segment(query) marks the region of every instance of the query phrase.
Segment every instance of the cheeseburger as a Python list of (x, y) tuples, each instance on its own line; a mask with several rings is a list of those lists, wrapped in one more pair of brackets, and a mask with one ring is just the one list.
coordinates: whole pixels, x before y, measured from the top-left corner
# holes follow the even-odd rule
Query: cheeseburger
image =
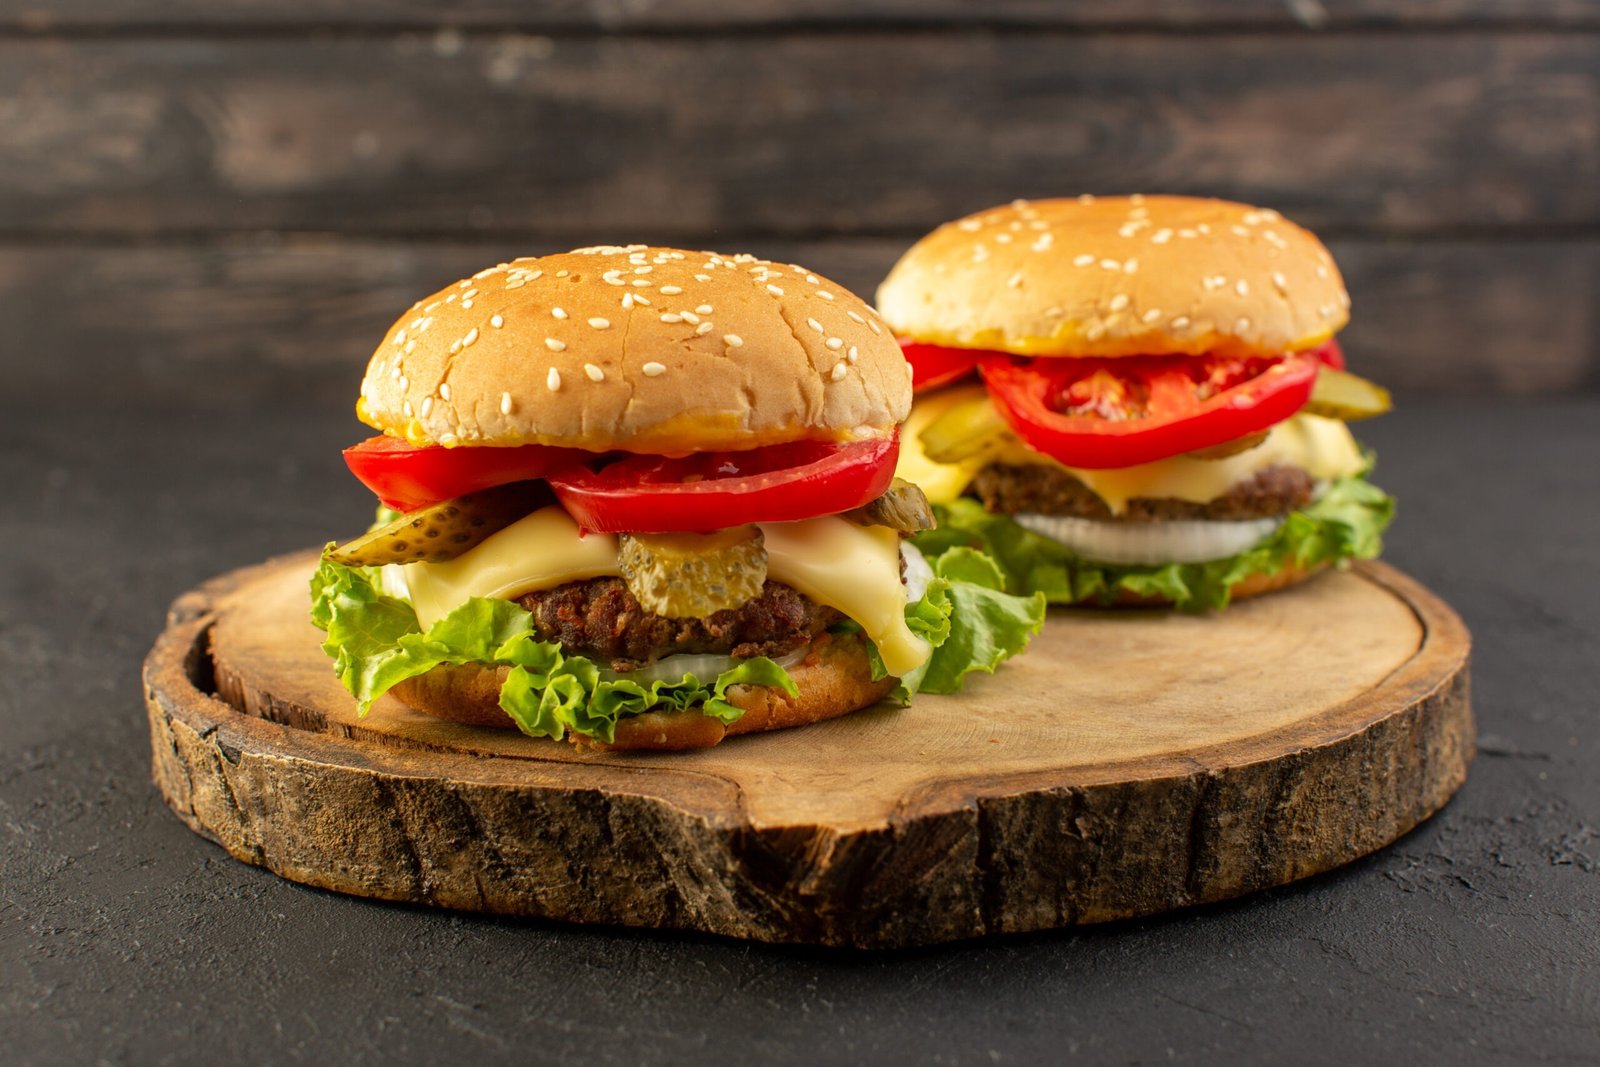
[(327, 550), (312, 582), (313, 621), (328, 632), (324, 648), (364, 713), (386, 691), (423, 713), (599, 747), (676, 749), (708, 746), (731, 734), (811, 723), (922, 689), (944, 693), (1021, 648), (1043, 620), (1044, 600), (1006, 595), (998, 566), (976, 553), (931, 567), (905, 538), (933, 522), (922, 491), (895, 478), (899, 425), (911, 404), (910, 370), (892, 336), (859, 298), (803, 268), (740, 256), (641, 246), (602, 247), (499, 264), (419, 301), (387, 332), (364, 376), (356, 413), (379, 434), (345, 451), (347, 465), (384, 505), (368, 534)]
[(1332, 257), (1316, 237), (1272, 211), (1217, 200), (1137, 195), (1015, 202), (944, 225), (907, 250), (879, 288), (877, 304), (913, 366), (918, 403), (905, 432), (900, 474), (920, 482), (936, 506), (940, 528), (917, 539), (930, 556), (954, 546), (982, 546), (998, 560), (1017, 590), (1044, 592), (1052, 603), (1163, 604), (1203, 610), (1298, 582), (1330, 564), (1377, 555), (1393, 501), (1364, 479), (1371, 463), (1344, 423), (1388, 410), (1387, 392), (1347, 372), (1334, 334), (1346, 324), (1350, 301)]

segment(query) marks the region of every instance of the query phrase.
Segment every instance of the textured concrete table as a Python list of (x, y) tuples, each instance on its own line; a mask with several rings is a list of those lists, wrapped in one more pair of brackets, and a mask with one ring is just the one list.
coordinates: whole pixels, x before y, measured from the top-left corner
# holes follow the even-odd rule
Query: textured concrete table
[(1363, 1062), (1378, 1057), (1420, 1063), (1591, 1062), (1600, 1025), (1600, 691), (1594, 662), (1600, 654), (1600, 401), (1412, 403), (1362, 431), (1382, 455), (1377, 479), (1402, 501), (1388, 558), (1446, 597), (1472, 627), (1480, 756), (1462, 793), (1433, 821), (1367, 861), (1286, 889), (1162, 919), (899, 954), (847, 954), (443, 914), (313, 892), (232, 860), (173, 819), (152, 790), (137, 668), (171, 597), (212, 574), (357, 528), (367, 505), (336, 456), (361, 428), (334, 413), (298, 422), (243, 414), (58, 414), (0, 400), (0, 463), (11, 504), (0, 512), (6, 563), (0, 571), (0, 1040), (7, 1062), (346, 1061), (442, 1058), (490, 1062), (566, 1057), (589, 1063), (650, 1063), (735, 1055), (775, 1062), (857, 1059), (878, 1062)]

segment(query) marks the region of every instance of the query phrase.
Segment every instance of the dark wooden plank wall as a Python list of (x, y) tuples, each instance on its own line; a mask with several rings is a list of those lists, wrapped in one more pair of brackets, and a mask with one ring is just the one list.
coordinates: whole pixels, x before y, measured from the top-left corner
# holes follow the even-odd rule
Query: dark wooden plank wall
[(670, 241), (796, 258), (866, 294), (904, 246), (937, 221), (1019, 195), (1156, 190), (1222, 195), (1274, 206), (1324, 233), (1344, 268), (1356, 303), (1347, 344), (1357, 365), (1403, 389), (1550, 392), (1600, 385), (1600, 0), (1413, 0), (1409, 2), (989, 3), (830, 0), (817, 4), (588, 1), (541, 5), (458, 3), (443, 17), (418, 4), (172, 0), (155, 6), (114, 0), (0, 0), (0, 353), (8, 392), (94, 404), (256, 403), (267, 397), (342, 407), (386, 321), (418, 295), (496, 258), (602, 240)]

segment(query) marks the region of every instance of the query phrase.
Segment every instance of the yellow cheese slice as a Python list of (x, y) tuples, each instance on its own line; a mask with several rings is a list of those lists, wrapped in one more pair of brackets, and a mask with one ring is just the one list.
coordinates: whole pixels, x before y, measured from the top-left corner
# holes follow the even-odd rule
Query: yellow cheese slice
[[(903, 615), (907, 597), (900, 576), (899, 537), (892, 529), (859, 526), (831, 516), (790, 523), (760, 524), (768, 554), (768, 576), (855, 620), (877, 647), (888, 672), (899, 677), (921, 665), (931, 655), (931, 648), (908, 629)], [(458, 558), (444, 563), (417, 563), (398, 568), (424, 630), (470, 597), (511, 598), (578, 580), (619, 575), (616, 537), (606, 534), (580, 535), (578, 526), (562, 508), (553, 506), (539, 510), (493, 535)]]

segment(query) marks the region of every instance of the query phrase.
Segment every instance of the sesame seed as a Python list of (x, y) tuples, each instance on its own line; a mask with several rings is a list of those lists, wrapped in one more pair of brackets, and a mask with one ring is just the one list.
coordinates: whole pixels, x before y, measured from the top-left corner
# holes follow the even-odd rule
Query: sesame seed
[(551, 337), (546, 337), (544, 343), (548, 350), (555, 352), (560, 352), (565, 350), (567, 345), (558, 339)]
[(397, 346), (402, 345), (406, 339), (406, 330), (403, 328), (396, 333), (392, 343)]
[(1269, 243), (1280, 249), (1287, 249), (1287, 243), (1283, 238), (1274, 231), (1270, 230), (1262, 231), (1262, 237)]
[(427, 418), (433, 406), (433, 399), (431, 396), (424, 398), (421, 408), (421, 417)]
[(600, 382), (604, 380), (605, 376), (604, 370), (600, 367), (592, 363), (585, 363), (583, 368), (586, 375), (592, 382)]
[(1236, 321), (1234, 325), (1234, 332), (1238, 333), (1242, 333), (1248, 330), (1250, 326), (1250, 321), (1248, 317), (1241, 316)]
[(695, 313), (688, 311), (682, 311), (680, 314), (682, 320), (692, 325), (699, 325), (699, 318)]
[(711, 276), (704, 274), (694, 274), (694, 280), (701, 282), (707, 282), (711, 281)]
[(703, 335), (710, 332), (713, 328), (714, 324), (708, 321), (699, 324), (695, 331), (696, 335)]
[(1130, 195), (1129, 202), (1134, 205), (1138, 205), (1143, 203), (1145, 198), (1143, 194), (1136, 193)]
[(675, 313), (668, 313), (659, 314), (659, 320), (664, 323), (675, 324), (683, 322), (682, 316)]
[(567, 312), (562, 308), (558, 306), (551, 308), (551, 313), (553, 317), (559, 320), (564, 320), (568, 317)]
[(1077, 198), (1079, 203), (1084, 204), (1089, 204), (1094, 202), (1095, 198), (1093, 194), (1086, 194), (1082, 194)]
[(1238, 236), (1245, 237), (1249, 237), (1249, 231), (1243, 226), (1235, 224), (1230, 227), (1231, 232)]
[(1196, 225), (1196, 230), (1200, 233), (1206, 235), (1210, 235), (1212, 231), (1210, 226), (1204, 222)]
[(773, 295), (781, 297), (785, 295), (784, 290), (775, 285), (767, 284), (764, 288)]
[(968, 232), (977, 232), (981, 227), (980, 220), (968, 218), (957, 223), (957, 227), (962, 230)]
[(1100, 323), (1093, 323), (1083, 332), (1086, 339), (1090, 341), (1095, 341), (1103, 337), (1106, 331), (1105, 326)]
[(451, 343), (448, 351), (452, 355), (460, 352), (463, 346), (461, 340), (459, 339)]
[(639, 266), (634, 269), (633, 273), (637, 275), (645, 275), (651, 273), (653, 267), (647, 265), (645, 266)]
[(1084, 267), (1092, 265), (1095, 261), (1095, 257), (1087, 254), (1082, 254), (1074, 258), (1073, 262), (1075, 266)]
[(1316, 274), (1319, 279), (1326, 279), (1330, 276), (1327, 267), (1323, 265), (1319, 265), (1316, 269)]
[(553, 392), (559, 390), (561, 386), (561, 378), (558, 370), (554, 367), (549, 367), (547, 375), (546, 382), (548, 390)]
[(827, 348), (837, 351), (842, 348), (844, 343), (842, 339), (837, 337), (828, 337), (825, 342)]
[(501, 328), (504, 324), (504, 317), (498, 314), (496, 314), (490, 317), (490, 325), (494, 328)]
[(1240, 278), (1235, 286), (1235, 290), (1238, 295), (1242, 297), (1248, 295), (1249, 291), (1249, 286), (1246, 279)]
[(631, 309), (635, 302), (635, 295), (626, 291), (621, 298), (621, 305), (624, 310)]
[(405, 400), (402, 406), (403, 414), (409, 418), (413, 415), (413, 408), (410, 400)]
[(808, 318), (806, 321), (808, 326), (820, 333), (824, 332), (824, 328), (820, 322), (814, 318)]
[(859, 349), (857, 346), (851, 345), (847, 351), (846, 358), (851, 363), (855, 363), (859, 357)]
[(1275, 286), (1280, 292), (1286, 292), (1287, 288), (1287, 281), (1283, 273), (1275, 271), (1272, 275), (1272, 279)]
[(834, 300), (834, 294), (828, 291), (818, 289), (815, 295), (823, 299), (830, 301)]
[(725, 334), (722, 339), (726, 345), (732, 348), (742, 347), (743, 342), (742, 338), (739, 335), (733, 334)]
[(555, 276), (559, 278), (564, 278), (568, 276), (570, 272), (567, 270), (561, 270), (557, 271)]
[(440, 399), (447, 401), (450, 399), (450, 387), (448, 383), (441, 383), (438, 391)]
[(1197, 236), (1197, 231), (1193, 229), (1185, 228), (1177, 230), (1179, 238), (1187, 239), (1191, 239)]
[(1039, 236), (1030, 247), (1034, 252), (1043, 252), (1049, 249), (1053, 243), (1053, 235), (1047, 232)]
[(1012, 242), (1012, 234), (1003, 232), (995, 235), (995, 239), (997, 243), (1006, 244)]
[(882, 335), (882, 330), (876, 321), (868, 321), (869, 328), (877, 335)]
[(712, 305), (708, 304), (703, 304), (698, 306), (695, 310), (698, 314), (705, 315), (712, 314), (714, 309)]
[(478, 339), (479, 331), (475, 326), (462, 340), (463, 347), (472, 345)]
[(459, 441), (458, 437), (455, 433), (445, 432), (439, 436), (439, 443), (445, 447), (454, 447)]
[(1113, 296), (1108, 305), (1109, 309), (1114, 312), (1123, 310), (1129, 305), (1130, 299), (1126, 293), (1118, 293)]
[(409, 384), (408, 378), (404, 376), (401, 376), (398, 381), (399, 387), (403, 393), (408, 388)]
[(664, 295), (680, 295), (683, 291), (682, 287), (669, 285), (667, 286), (661, 286), (658, 291)]
[(518, 289), (526, 285), (526, 280), (522, 278), (511, 278), (506, 282), (505, 289), (510, 290)]
[(1191, 321), (1187, 316), (1180, 315), (1171, 320), (1170, 327), (1175, 330), (1182, 330), (1186, 328), (1190, 325)]
[(609, 328), (611, 324), (609, 320), (602, 317), (592, 317), (587, 320), (588, 325), (596, 329), (603, 330)]
[(641, 369), (644, 374), (649, 377), (654, 377), (659, 376), (665, 372), (667, 368), (659, 362), (652, 361), (644, 363)]
[(867, 320), (854, 310), (847, 310), (847, 316), (854, 321), (861, 324), (865, 324)]
[(1136, 259), (1131, 259), (1126, 261), (1123, 267), (1124, 273), (1131, 274), (1137, 272), (1140, 262)]
[(1150, 308), (1143, 313), (1142, 320), (1148, 324), (1153, 324), (1161, 318), (1162, 314), (1162, 310), (1158, 308)]
[(831, 379), (835, 382), (841, 381), (846, 375), (848, 371), (848, 364), (842, 361), (834, 365), (831, 374)]
[(1014, 272), (1007, 280), (1007, 286), (1011, 288), (1020, 288), (1025, 278), (1021, 272)]
[(648, 307), (653, 306), (650, 300), (641, 294), (632, 294), (633, 298), (633, 302), (641, 306)]
[(499, 406), (500, 410), (503, 415), (511, 415), (513, 408), (513, 402), (510, 392), (503, 392), (501, 397)]
[(1100, 265), (1103, 269), (1112, 270), (1121, 270), (1121, 264), (1116, 260), (1107, 258), (1100, 260)]
[(1163, 228), (1156, 231), (1152, 234), (1150, 239), (1153, 244), (1162, 244), (1167, 243), (1171, 238), (1174, 232), (1169, 228)]

